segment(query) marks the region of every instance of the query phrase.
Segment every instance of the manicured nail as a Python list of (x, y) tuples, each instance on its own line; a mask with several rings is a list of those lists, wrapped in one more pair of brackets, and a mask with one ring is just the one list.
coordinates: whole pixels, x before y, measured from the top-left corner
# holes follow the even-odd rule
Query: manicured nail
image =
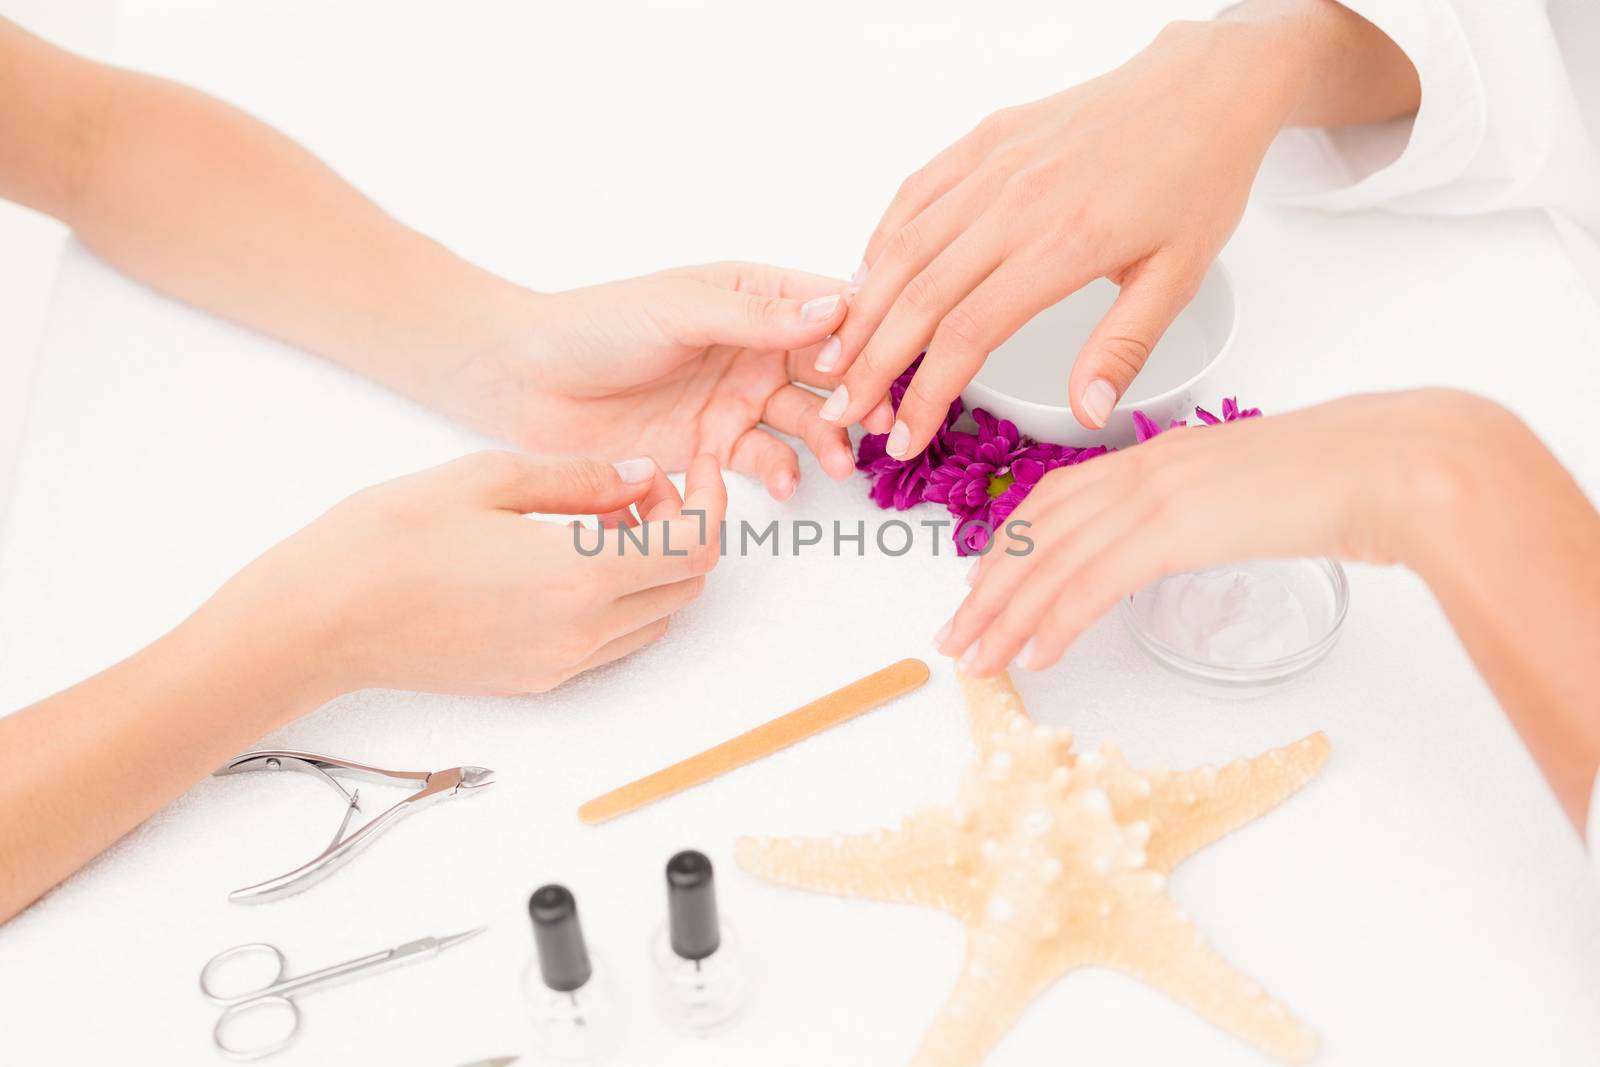
[(836, 336), (830, 335), (825, 340), (816, 357), (815, 366), (816, 371), (823, 373), (830, 372), (838, 362), (842, 351), (842, 344)]
[(626, 484), (635, 484), (649, 480), (653, 477), (655, 469), (654, 461), (647, 457), (629, 459), (612, 464), (622, 481)]
[(803, 320), (813, 322), (826, 320), (834, 314), (842, 298), (840, 294), (832, 294), (808, 300), (800, 306), (800, 313)]
[(953, 619), (945, 622), (935, 634), (933, 640), (933, 644), (936, 649), (941, 648), (950, 635), (952, 629)]
[(833, 391), (824, 404), (820, 411), (820, 417), (826, 421), (833, 422), (838, 420), (848, 406), (849, 398), (846, 387), (842, 384)]
[(962, 655), (958, 661), (958, 667), (964, 671), (969, 671), (976, 660), (980, 651), (981, 641), (974, 641), (966, 650)]
[(856, 269), (851, 278), (851, 284), (858, 287), (864, 283), (869, 273), (869, 265), (863, 260)]
[(1029, 671), (1035, 670), (1035, 638), (1030, 638), (1019, 652), (1014, 662)]
[(775, 487), (775, 500), (786, 501), (792, 497), (797, 487), (793, 476), (785, 472), (777, 477)]
[(1097, 428), (1105, 426), (1117, 402), (1117, 395), (1113, 386), (1103, 379), (1095, 379), (1082, 392), (1082, 404), (1090, 419)]
[(904, 458), (909, 446), (909, 428), (901, 420), (895, 420), (886, 443), (886, 450), (889, 455), (896, 458)]

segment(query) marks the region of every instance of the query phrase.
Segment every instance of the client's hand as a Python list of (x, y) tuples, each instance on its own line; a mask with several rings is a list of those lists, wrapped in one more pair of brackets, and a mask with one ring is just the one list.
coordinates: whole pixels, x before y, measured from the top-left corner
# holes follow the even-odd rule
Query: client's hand
[(502, 339), (476, 353), (431, 390), (429, 401), (501, 438), (542, 454), (580, 454), (609, 459), (648, 454), (675, 471), (703, 452), (714, 454), (725, 468), (759, 478), (777, 500), (793, 494), (799, 474), (797, 453), (768, 429), (802, 438), (828, 474), (843, 479), (855, 469), (847, 433), (816, 418), (822, 400), (801, 384), (829, 387), (838, 380), (813, 370), (817, 349), (844, 317), (843, 281), (753, 264), (725, 263), (687, 268), (534, 298), (501, 329)]
[(1534, 493), (1542, 478), (1550, 483), (1549, 499), (1562, 500), (1559, 482), (1570, 481), (1531, 435), (1500, 407), (1464, 393), (1428, 391), (1352, 397), (1285, 415), (1167, 431), (1141, 445), (1047, 474), (1010, 517), (1028, 523), (1034, 550), (1022, 556), (990, 552), (974, 567), (973, 589), (936, 642), (945, 654), (966, 656), (971, 673), (993, 675), (1015, 659), (1024, 667), (1037, 670), (1054, 663), (1077, 636), (1121, 599), (1158, 577), (1236, 560), (1328, 555), (1347, 560), (1409, 564), (1434, 581), (1448, 580), (1437, 571), (1461, 566), (1466, 552), (1452, 550), (1445, 529), (1457, 521), (1483, 523), (1469, 517), (1472, 507), (1490, 504), (1503, 484)]
[(992, 351), (1032, 316), (1097, 278), (1109, 278), (1122, 290), (1068, 370), (1062, 366), (1063, 396), (1085, 427), (1101, 427), (1173, 319), (1191, 297), (1242, 214), (1251, 185), (1270, 142), (1283, 124), (1338, 125), (1373, 121), (1414, 111), (1420, 92), (1412, 63), (1380, 30), (1340, 4), (1308, 0), (1242, 0), (1212, 24), (1174, 23), (1125, 66), (1061, 94), (994, 114), (906, 180), (867, 245), (864, 284), (837, 336), (841, 346), (824, 352), (823, 369), (848, 372), (824, 411), (834, 421), (888, 423), (888, 387), (925, 347), (928, 353), (905, 396), (886, 449), (900, 459), (922, 451), (954, 399)]
[(865, 249), (865, 281), (840, 332), (839, 370), (848, 370), (826, 413), (846, 425), (876, 410), (894, 379), (926, 348), (926, 356), (902, 403), (887, 448), (892, 456), (914, 455), (924, 448), (949, 406), (994, 349), (1034, 315), (1100, 276), (1121, 286), (1121, 294), (1082, 349), (1069, 379), (1063, 365), (1063, 394), (1084, 426), (1101, 427), (1171, 321), (1190, 299), (1242, 213), (1254, 175), (1283, 115), (1269, 78), (1182, 28), (1166, 32), (1151, 47), (1117, 70), (1050, 98), (996, 112), (905, 180)]
[[(547, 690), (580, 672), (626, 655), (662, 636), (672, 614), (696, 598), (717, 558), (717, 531), (727, 501), (718, 466), (710, 455), (696, 458), (687, 475), (685, 500), (649, 460), (630, 460), (618, 465), (575, 460), (548, 461), (506, 452), (484, 452), (361, 491), (261, 557), (228, 583), (199, 613), (223, 631), (266, 636), (296, 634), (305, 647), (298, 661), (325, 672), (314, 688), (328, 694), (369, 687), (486, 694), (513, 694)], [(635, 505), (650, 534), (647, 552), (630, 542), (623, 554), (609, 538), (603, 551), (588, 556), (578, 551), (570, 524), (528, 520), (525, 513), (616, 515)], [(587, 532), (582, 543), (592, 553), (596, 534)]]

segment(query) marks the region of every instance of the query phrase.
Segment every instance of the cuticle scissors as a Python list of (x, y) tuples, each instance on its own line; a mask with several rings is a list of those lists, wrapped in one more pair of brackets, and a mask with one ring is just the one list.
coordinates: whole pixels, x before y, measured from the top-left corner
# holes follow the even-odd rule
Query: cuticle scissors
[[(211, 958), (200, 971), (199, 990), (213, 1002), (224, 1006), (213, 1030), (213, 1044), (226, 1056), (235, 1060), (250, 1060), (266, 1056), (286, 1048), (299, 1031), (302, 1016), (293, 998), (304, 993), (368, 976), (381, 970), (423, 960), (484, 931), (482, 927), (443, 937), (426, 937), (296, 976), (286, 977), (287, 959), (276, 946), (263, 942), (242, 944), (224, 950)], [(234, 994), (219, 994), (213, 987), (212, 970), (232, 959), (265, 953), (276, 959), (276, 974), (262, 986)], [(273, 1010), (286, 1014), (288, 1022), (281, 1035), (260, 1044), (244, 1045), (230, 1043), (227, 1036), (231, 1025), (247, 1015)]]

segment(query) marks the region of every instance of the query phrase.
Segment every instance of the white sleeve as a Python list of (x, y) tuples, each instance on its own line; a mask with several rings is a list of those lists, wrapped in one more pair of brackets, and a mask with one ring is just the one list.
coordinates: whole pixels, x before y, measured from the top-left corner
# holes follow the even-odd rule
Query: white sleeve
[[(1308, 168), (1308, 153), (1276, 152), (1302, 171), (1299, 175), (1277, 175), (1279, 201), (1334, 211), (1376, 208), (1407, 213), (1458, 215), (1522, 208), (1543, 208), (1563, 216), (1593, 237), (1600, 234), (1600, 137), (1599, 101), (1585, 99), (1596, 49), (1600, 49), (1600, 18), (1589, 15), (1590, 0), (1341, 0), (1349, 8), (1381, 28), (1414, 62), (1421, 85), (1421, 105), (1413, 120), (1315, 132), (1317, 157)], [(1274, 192), (1270, 165), (1263, 191)]]

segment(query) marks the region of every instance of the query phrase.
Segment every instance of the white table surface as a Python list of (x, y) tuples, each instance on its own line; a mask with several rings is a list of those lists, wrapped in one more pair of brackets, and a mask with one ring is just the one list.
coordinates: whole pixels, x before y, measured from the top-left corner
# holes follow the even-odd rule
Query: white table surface
[[(528, 891), (547, 879), (573, 886), (593, 944), (622, 986), (631, 1023), (619, 1064), (874, 1065), (902, 1063), (955, 978), (961, 930), (943, 914), (781, 890), (735, 871), (728, 852), (737, 833), (829, 833), (877, 825), (949, 792), (969, 749), (949, 667), (911, 698), (731, 777), (598, 830), (577, 824), (579, 801), (905, 655), (930, 655), (929, 634), (960, 596), (963, 563), (917, 557), (730, 559), (661, 645), (541, 698), (490, 700), (369, 692), (346, 697), (271, 739), (398, 768), (483, 763), (500, 772), (491, 791), (417, 815), (328, 882), (281, 904), (230, 906), (225, 891), (290, 867), (321, 846), (339, 812), (324, 786), (304, 778), (208, 780), (0, 931), (0, 1064), (211, 1063), (212, 1010), (195, 989), (197, 969), (219, 947), (269, 939), (306, 968), (418, 936), (490, 923), (490, 934), (409, 970), (307, 999), (302, 1040), (275, 1063), (453, 1064), (528, 1047), (517, 982), (531, 945), (523, 910)], [(196, 2), (127, 4), (119, 46), (127, 62), (194, 82), (284, 127), (406, 220), (528, 285), (561, 287), (683, 262), (739, 255), (846, 273), (897, 180), (987, 111), (1079, 80), (1133, 50), (1165, 19), (1210, 5), (965, 4), (935, 0), (892, 11), (849, 4), (681, 3), (621, 16), (596, 5)], [(1600, 1062), (1600, 905), (1581, 846), (1421, 584), (1407, 574), (1356, 568), (1345, 639), (1307, 686), (1248, 704), (1190, 698), (1144, 661), (1114, 618), (1093, 629), (1054, 671), (1018, 678), (1035, 714), (1094, 744), (1114, 737), (1136, 761), (1218, 762), (1326, 729), (1335, 752), (1323, 776), (1282, 808), (1199, 854), (1172, 878), (1172, 891), (1225, 953), (1323, 1033), (1323, 1065)], [(58, 281), (0, 563), (0, 707), (15, 707), (65, 686), (158, 636), (247, 560), (355, 488), (477, 448), (478, 439), (336, 368), (154, 296), (72, 246)], [(1247, 402), (1278, 411), (1353, 391), (1447, 382), (1496, 394), (1530, 420), (1594, 493), (1600, 486), (1600, 322), (1543, 221), (1533, 215), (1448, 223), (1375, 216), (1332, 219), (1255, 204), (1229, 249), (1243, 316), (1228, 382)], [(761, 984), (744, 1025), (707, 1045), (672, 1037), (651, 1015), (644, 945), (663, 911), (660, 863), (691, 844), (719, 860), (725, 913), (743, 929)], [(1256, 1052), (1131, 979), (1084, 971), (1052, 987), (994, 1053), (992, 1064), (1265, 1063)], [(733, 517), (876, 520), (860, 480), (837, 486), (807, 466), (799, 495), (782, 507), (742, 480), (732, 486)]]

